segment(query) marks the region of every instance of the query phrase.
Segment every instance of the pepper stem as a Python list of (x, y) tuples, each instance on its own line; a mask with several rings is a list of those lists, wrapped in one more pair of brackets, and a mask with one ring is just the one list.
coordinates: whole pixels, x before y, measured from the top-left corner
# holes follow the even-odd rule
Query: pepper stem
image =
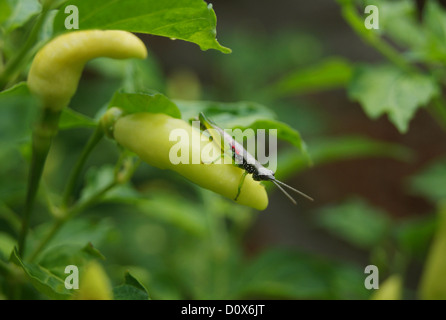
[(29, 174), (26, 198), (21, 231), (19, 237), (19, 253), (22, 258), (25, 251), (25, 244), (30, 222), (32, 211), (46, 159), (50, 148), (53, 137), (57, 134), (58, 128), (58, 123), (61, 111), (55, 111), (44, 107), (42, 116), (40, 120), (34, 128), (32, 136), (32, 155)]
[(66, 209), (70, 204), (75, 186), (81, 171), (87, 159), (91, 152), (100, 141), (104, 135), (104, 131), (101, 125), (98, 125), (87, 143), (75, 165), (71, 173), (63, 195), (62, 206), (63, 209)]

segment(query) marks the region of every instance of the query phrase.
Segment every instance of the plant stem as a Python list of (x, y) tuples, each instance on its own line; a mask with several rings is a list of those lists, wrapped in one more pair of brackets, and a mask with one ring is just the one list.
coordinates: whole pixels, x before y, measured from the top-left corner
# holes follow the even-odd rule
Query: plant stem
[(53, 201), (51, 198), (50, 192), (44, 181), (43, 181), (40, 186), (41, 189), (46, 203), (46, 205), (50, 213), (55, 217), (56, 217), (60, 216), (60, 212), (59, 208), (55, 206)]
[(59, 230), (63, 225), (65, 223), (65, 219), (61, 218), (59, 218), (55, 220), (53, 225), (51, 229), (46, 235), (40, 243), (39, 245), (30, 256), (30, 262), (33, 262), (38, 255), (44, 248), (52, 238), (56, 235)]
[(6, 278), (8, 278), (11, 274), (12, 273), (10, 268), (8, 264), (1, 260), (0, 261), (0, 274), (2, 275)]
[[(409, 63), (400, 53), (380, 38), (381, 37), (372, 30), (367, 30), (364, 26), (363, 22), (352, 3), (344, 3), (342, 6), (342, 12), (345, 19), (356, 33), (366, 42), (372, 46), (382, 54), (390, 61), (405, 71), (412, 72), (417, 71), (417, 68)], [(438, 122), (443, 129), (446, 129), (446, 103), (443, 98), (437, 97), (432, 100), (428, 110), (436, 121)], [(436, 71), (431, 68), (431, 72)]]
[(10, 208), (4, 203), (0, 200), (0, 216), (3, 220), (7, 221), (6, 222), (13, 231), (18, 234), (20, 232), (21, 226), (21, 221), (19, 215), (18, 215)]
[(66, 211), (64, 216), (59, 218), (55, 220), (53, 225), (50, 230), (43, 239), (39, 245), (35, 250), (30, 257), (29, 261), (32, 262), (34, 261), (60, 229), (65, 223), (90, 206), (96, 202), (110, 190), (118, 184), (115, 180), (109, 184), (86, 201), (85, 201), (74, 206), (70, 209)]
[(443, 129), (446, 130), (446, 103), (442, 97), (437, 97), (432, 100), (432, 101), (428, 108), (428, 109), (431, 113), (432, 116)]
[[(3, 73), (4, 65), (2, 48), (3, 46), (2, 40), (0, 38), (0, 74), (2, 74)], [(3, 34), (1, 34), (2, 31), (0, 30), (0, 35), (3, 39)]]
[(104, 134), (102, 127), (98, 125), (87, 143), (87, 144), (83, 150), (81, 155), (78, 159), (71, 173), (63, 195), (62, 204), (62, 210), (68, 207), (72, 198), (73, 192), (76, 185), (77, 180), (84, 165), (87, 159), (91, 152), (99, 142), (103, 138)]
[[(126, 160), (126, 155), (122, 155), (118, 161), (116, 166), (118, 170), (116, 171), (114, 179), (110, 183), (87, 199), (86, 201), (79, 202), (70, 208), (66, 210), (64, 215), (57, 219), (55, 221), (51, 229), (30, 257), (30, 262), (34, 261), (51, 240), (57, 233), (67, 220), (68, 221), (73, 218), (78, 214), (98, 201), (109, 191), (119, 184), (126, 183), (134, 173), (139, 162), (130, 164), (130, 162)], [(121, 164), (125, 164), (123, 170), (119, 171)]]
[(21, 231), (19, 237), (19, 253), (22, 258), (24, 254), (26, 238), (29, 227), (31, 215), (43, 170), (46, 159), (51, 145), (52, 139), (56, 134), (58, 129), (58, 123), (60, 115), (60, 111), (55, 111), (45, 108), (43, 111), (43, 115), (40, 121), (34, 129), (32, 137), (32, 153), (26, 197)]
[(350, 3), (343, 3), (342, 6), (342, 14), (344, 18), (349, 24), (353, 30), (357, 33), (359, 37), (372, 46), (390, 61), (404, 70), (409, 71), (413, 71), (416, 69), (411, 64), (404, 59), (401, 54), (386, 42), (382, 40), (380, 36), (374, 30), (370, 30), (366, 29), (362, 18), (358, 14), (354, 4)]
[(45, 20), (47, 16), (49, 9), (45, 5), (41, 13), (38, 17), (36, 22), (33, 27), (25, 43), (14, 57), (6, 63), (5, 67), (0, 77), (0, 89), (5, 88), (8, 84), (14, 80), (18, 73), (18, 69), (23, 65), (25, 60), (35, 52), (35, 48), (34, 47), (38, 37), (38, 35)]

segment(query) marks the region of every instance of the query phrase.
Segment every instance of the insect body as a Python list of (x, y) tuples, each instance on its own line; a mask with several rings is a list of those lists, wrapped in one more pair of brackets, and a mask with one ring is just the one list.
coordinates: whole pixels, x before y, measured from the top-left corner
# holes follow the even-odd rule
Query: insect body
[(312, 198), (300, 191), (276, 179), (273, 171), (266, 168), (257, 160), (239, 143), (229, 134), (215, 124), (202, 113), (200, 113), (199, 116), (200, 123), (203, 129), (208, 129), (214, 140), (220, 147), (223, 152), (229, 153), (228, 150), (230, 150), (230, 155), (233, 160), (235, 165), (245, 170), (240, 181), (237, 194), (234, 200), (237, 200), (247, 174), (252, 174), (252, 178), (257, 181), (271, 181), (296, 205), (296, 201), (281, 187), (284, 186), (293, 191), (312, 201)]

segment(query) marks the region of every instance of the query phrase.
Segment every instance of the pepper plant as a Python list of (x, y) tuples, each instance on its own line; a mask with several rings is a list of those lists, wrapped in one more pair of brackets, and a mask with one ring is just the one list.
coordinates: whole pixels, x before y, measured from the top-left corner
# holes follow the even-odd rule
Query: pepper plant
[[(255, 297), (341, 299), (371, 297), (363, 285), (363, 267), (283, 248), (267, 250), (250, 259), (244, 256), (243, 239), (259, 212), (268, 206), (268, 196), (273, 190), (247, 177), (237, 201), (233, 200), (243, 170), (231, 165), (172, 165), (167, 156), (172, 143), (168, 138), (172, 129), (191, 129), (190, 121), (201, 112), (208, 114), (224, 128), (277, 129), (277, 138), (285, 144), (279, 155), (278, 178), (283, 180), (311, 167), (328, 162), (358, 157), (383, 156), (405, 161), (411, 153), (403, 147), (366, 138), (348, 137), (311, 142), (307, 146), (298, 130), (278, 118), (272, 107), (287, 95), (344, 86), (351, 80), (349, 92), (352, 98), (359, 100), (372, 118), (386, 111), (400, 131), (406, 130), (414, 109), (439, 95), (437, 85), (422, 74), (410, 73), (409, 89), (421, 85), (425, 90), (411, 101), (409, 112), (398, 112), (400, 104), (373, 111), (373, 97), (362, 91), (361, 83), (376, 76), (367, 73), (380, 72), (385, 75), (413, 71), (409, 63), (382, 44), (375, 36), (359, 32), (387, 56), (396, 66), (358, 69), (352, 79), (352, 66), (344, 60), (332, 59), (306, 72), (284, 78), (277, 84), (248, 97), (237, 96), (240, 102), (174, 99), (160, 83), (160, 75), (150, 49), (152, 35), (198, 44), (197, 54), (206, 55), (211, 48), (224, 56), (232, 51), (216, 41), (216, 16), (212, 6), (201, 0), (92, 1), (84, 0), (0, 0), (0, 133), (0, 159), (3, 165), (0, 171), (0, 298), (12, 299), (235, 299)], [(390, 223), (381, 213), (358, 199), (323, 211), (319, 223), (375, 254)], [(438, 236), (432, 251), (423, 284), (422, 297), (442, 296), (442, 287), (435, 278), (444, 261), (439, 254), (444, 246), (444, 237)], [(76, 6), (79, 12), (79, 30), (67, 30), (67, 6)], [(401, 274), (390, 276), (386, 291), (394, 298), (401, 293)], [(356, 28), (353, 2), (341, 1), (344, 15)], [(235, 72), (233, 93), (264, 77), (242, 78), (237, 85)], [(441, 115), (441, 100), (431, 110)], [(340, 219), (330, 218), (325, 212), (335, 212)], [(78, 285), (72, 271), (80, 271)], [(364, 231), (364, 220), (373, 232)]]
[[(64, 27), (64, 8), (74, 4), (82, 13), (93, 10), (88, 1), (61, 2), (53, 1), (26, 3), (26, 11), (18, 3), (15, 7), (5, 0), (4, 7), (11, 11), (11, 20), (5, 15), (5, 34), (13, 36), (13, 31), (7, 27), (17, 12), (23, 20), (23, 30), (30, 24), (30, 32), (19, 54), (6, 59), (1, 79), (5, 104), (13, 103), (22, 104), (21, 98), (29, 99), (36, 115), (29, 145), (30, 151), (28, 179), (24, 201), (17, 243), (13, 248), (9, 259), (12, 264), (2, 263), (6, 276), (13, 276), (15, 265), (21, 267), (38, 290), (52, 298), (81, 298), (102, 296), (92, 292), (104, 286), (83, 284), (80, 294), (71, 293), (60, 277), (61, 270), (50, 276), (52, 280), (50, 285), (41, 275), (47, 271), (41, 261), (46, 259), (45, 251), (66, 223), (93, 205), (119, 186), (126, 185), (140, 162), (131, 151), (149, 163), (159, 168), (175, 170), (193, 182), (228, 197), (232, 196), (230, 190), (241, 175), (241, 170), (231, 165), (172, 165), (168, 157), (170, 131), (174, 128), (191, 128), (177, 105), (162, 94), (150, 92), (150, 87), (139, 87), (133, 78), (129, 88), (121, 89), (110, 98), (109, 111), (97, 110), (97, 121), (68, 108), (76, 91), (84, 66), (89, 60), (100, 57), (107, 57), (115, 59), (146, 58), (147, 51), (143, 42), (130, 32), (146, 33), (184, 40), (198, 44), (203, 50), (216, 49), (224, 53), (231, 52), (215, 40), (216, 18), (211, 6), (202, 1), (165, 2), (161, 5), (155, 1), (149, 1), (143, 6), (136, 2), (121, 2), (111, 6), (106, 1), (94, 5), (105, 8), (93, 16), (89, 15), (80, 16), (80, 24), (84, 30), (67, 31)], [(60, 196), (52, 196), (50, 190), (45, 187), (42, 177), (53, 140), (64, 127), (96, 127), (76, 161)], [(85, 187), (80, 197), (74, 193), (85, 163), (104, 135), (105, 131), (111, 139), (116, 139), (121, 151), (111, 177), (111, 181), (91, 192)], [(47, 196), (48, 211), (53, 214), (53, 223), (41, 236), (34, 240), (29, 239), (29, 233), (39, 191)], [(263, 210), (267, 204), (266, 192), (261, 184), (248, 177), (236, 202)], [(293, 143), (305, 151), (298, 132), (274, 120), (266, 119), (254, 108), (254, 126), (260, 121), (266, 121), (265, 128), (280, 124), (283, 128), (278, 136), (290, 140), (295, 137)], [(82, 261), (101, 256), (89, 243), (78, 252)], [(92, 279), (88, 272), (96, 273), (102, 279), (100, 268), (86, 266), (83, 278)], [(112, 298), (111, 290), (104, 290), (103, 297)], [(141, 12), (156, 17), (148, 21)], [(180, 14), (176, 14), (179, 7), (189, 9)], [(13, 210), (5, 203), (5, 209), (14, 216)], [(100, 25), (95, 25), (99, 18), (107, 21)], [(28, 263), (39, 269), (35, 273)], [(120, 296), (119, 286), (113, 294)], [(132, 282), (133, 277), (129, 274), (126, 279)]]

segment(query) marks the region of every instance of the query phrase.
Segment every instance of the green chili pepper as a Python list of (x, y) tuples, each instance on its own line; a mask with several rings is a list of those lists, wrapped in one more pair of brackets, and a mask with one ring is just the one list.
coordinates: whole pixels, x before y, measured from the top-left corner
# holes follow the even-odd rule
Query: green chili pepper
[(79, 290), (75, 293), (74, 298), (77, 300), (113, 300), (113, 293), (110, 281), (102, 266), (97, 262), (93, 260), (93, 261), (88, 262), (83, 271), (80, 275), (80, 279)]
[(438, 227), (429, 252), (421, 280), (420, 291), (420, 298), (430, 300), (437, 299), (446, 300), (446, 277), (445, 273), (446, 269), (446, 203), (444, 203), (440, 206), (440, 210), (438, 218)]

